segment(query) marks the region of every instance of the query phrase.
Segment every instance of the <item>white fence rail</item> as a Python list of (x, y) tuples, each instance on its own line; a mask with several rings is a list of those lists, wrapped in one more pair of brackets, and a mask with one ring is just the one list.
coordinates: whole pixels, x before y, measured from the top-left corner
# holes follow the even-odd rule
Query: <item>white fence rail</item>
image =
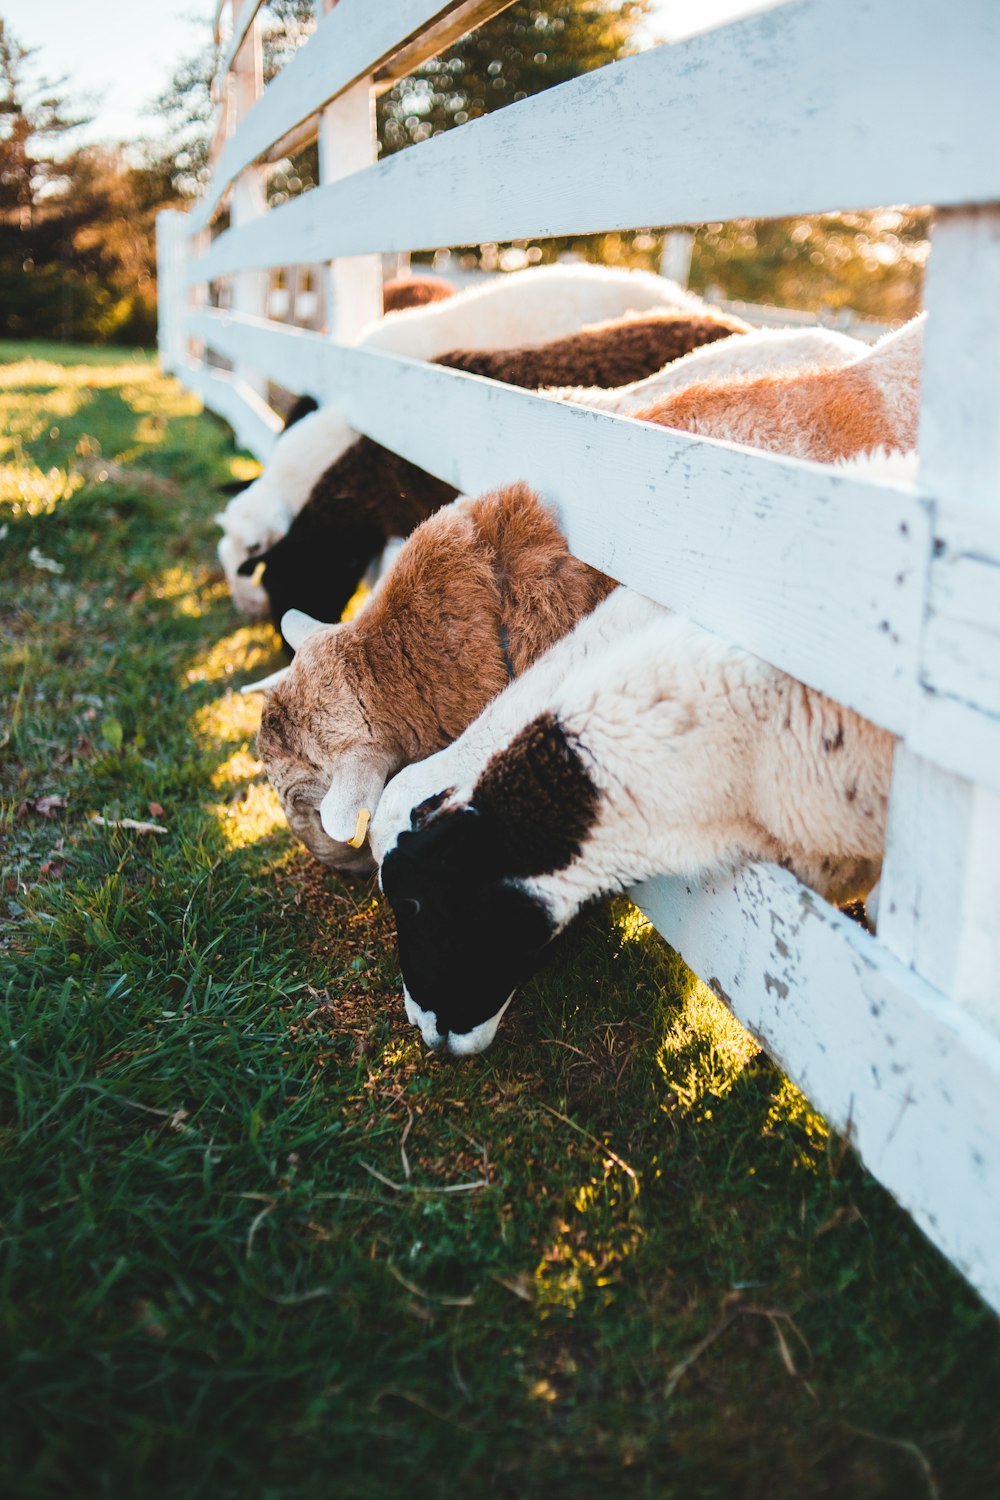
[[(1000, 158), (992, 127), (1000, 51), (1000, 6), (984, 0), (796, 0), (677, 45), (639, 54), (375, 164), (371, 106), (376, 77), (392, 77), (502, 9), (510, 0), (380, 0), (317, 1), (318, 29), (267, 89), (248, 101), (230, 84), (216, 174), (196, 212), (160, 216), (161, 358), (263, 458), (279, 425), (261, 394), (266, 379), (340, 403), (352, 425), (469, 492), (525, 477), (557, 508), (575, 553), (867, 715), (899, 736), (877, 938), (868, 935), (774, 867), (753, 867), (718, 889), (694, 890), (664, 879), (635, 892), (659, 928), (754, 1032), (979, 1291), (1000, 1309), (1000, 396)], [(938, 212), (930, 265), (919, 481), (914, 489), (864, 483), (826, 470), (555, 403), (470, 376), (344, 345), (358, 325), (378, 312), (379, 252), (633, 227), (899, 204), (932, 203)], [(267, 320), (264, 269), (328, 261), (330, 337)], [(270, 212), (255, 198), (262, 161), (320, 111), (321, 186)], [(236, 80), (251, 77), (260, 24), (254, 0), (236, 6), (228, 58)], [(209, 285), (232, 277), (231, 312), (209, 306)], [(211, 239), (212, 218), (229, 195), (232, 225)], [(232, 373), (210, 368), (205, 351), (233, 360)]]

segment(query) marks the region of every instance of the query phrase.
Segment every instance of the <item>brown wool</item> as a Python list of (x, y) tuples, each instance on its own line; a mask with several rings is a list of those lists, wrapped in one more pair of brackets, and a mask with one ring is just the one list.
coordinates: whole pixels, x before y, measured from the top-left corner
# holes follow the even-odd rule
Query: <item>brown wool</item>
[(405, 276), (390, 279), (384, 283), (382, 291), (383, 311), (388, 314), (446, 299), (454, 295), (456, 289), (448, 283), (435, 277)]
[(747, 330), (749, 325), (723, 314), (650, 313), (604, 323), (541, 345), (501, 350), (454, 350), (440, 357), (436, 363), (532, 390), (550, 386), (590, 386), (614, 388), (648, 376), (696, 348)]
[(913, 401), (912, 412), (894, 420), (876, 380), (863, 362), (836, 368), (779, 371), (756, 377), (696, 384), (679, 391), (633, 415), (638, 419), (781, 453), (789, 453), (827, 463), (878, 447), (907, 449), (915, 446), (917, 402)]

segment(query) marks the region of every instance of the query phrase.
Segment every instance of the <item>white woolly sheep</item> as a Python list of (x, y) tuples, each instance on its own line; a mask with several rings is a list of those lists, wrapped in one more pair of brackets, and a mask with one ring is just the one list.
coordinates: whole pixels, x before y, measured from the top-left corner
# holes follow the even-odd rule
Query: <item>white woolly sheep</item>
[[(507, 348), (559, 338), (588, 324), (654, 308), (703, 313), (704, 304), (669, 280), (646, 273), (583, 265), (538, 267), (506, 275), (443, 300), (392, 313), (363, 329), (357, 346), (430, 360), (456, 348)], [(280, 436), (262, 474), (215, 518), (224, 532), (218, 551), (236, 607), (253, 618), (268, 613), (267, 595), (251, 577), (240, 576), (238, 569), (249, 557), (265, 550), (284, 534), (323, 473), (358, 436), (334, 401), (304, 418)]]
[[(882, 858), (894, 736), (755, 657), (627, 589), (620, 588), (500, 695), (452, 746), (401, 771), (383, 791), (370, 832), (371, 847), (396, 916), (407, 1013), (429, 1046), (464, 1055), (488, 1047), (515, 990), (544, 963), (549, 943), (585, 902), (654, 875), (673, 874), (697, 881), (751, 860), (777, 861), (832, 901), (865, 896), (876, 882)], [(865, 477), (911, 481), (914, 455), (878, 452), (842, 466)]]

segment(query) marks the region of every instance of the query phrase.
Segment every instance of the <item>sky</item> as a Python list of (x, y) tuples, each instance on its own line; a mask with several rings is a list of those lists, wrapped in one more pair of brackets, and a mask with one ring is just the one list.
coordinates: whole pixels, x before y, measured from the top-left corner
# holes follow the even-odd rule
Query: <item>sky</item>
[[(66, 0), (0, 0), (0, 15), (22, 45), (39, 49), (34, 60), (39, 72), (51, 80), (66, 78), (62, 94), (94, 117), (76, 136), (74, 144), (90, 141), (133, 141), (159, 133), (155, 113), (145, 113), (154, 97), (165, 87), (176, 65), (208, 42), (215, 0)], [(652, 37), (675, 39), (775, 0), (654, 0), (654, 12), (649, 28)]]

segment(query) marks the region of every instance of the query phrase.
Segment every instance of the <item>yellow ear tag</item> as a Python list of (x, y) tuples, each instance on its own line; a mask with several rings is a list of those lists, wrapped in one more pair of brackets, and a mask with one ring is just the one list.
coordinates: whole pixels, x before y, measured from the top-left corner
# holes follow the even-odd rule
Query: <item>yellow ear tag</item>
[(371, 817), (370, 811), (366, 807), (362, 807), (358, 814), (355, 835), (347, 841), (349, 847), (360, 849), (366, 836)]

